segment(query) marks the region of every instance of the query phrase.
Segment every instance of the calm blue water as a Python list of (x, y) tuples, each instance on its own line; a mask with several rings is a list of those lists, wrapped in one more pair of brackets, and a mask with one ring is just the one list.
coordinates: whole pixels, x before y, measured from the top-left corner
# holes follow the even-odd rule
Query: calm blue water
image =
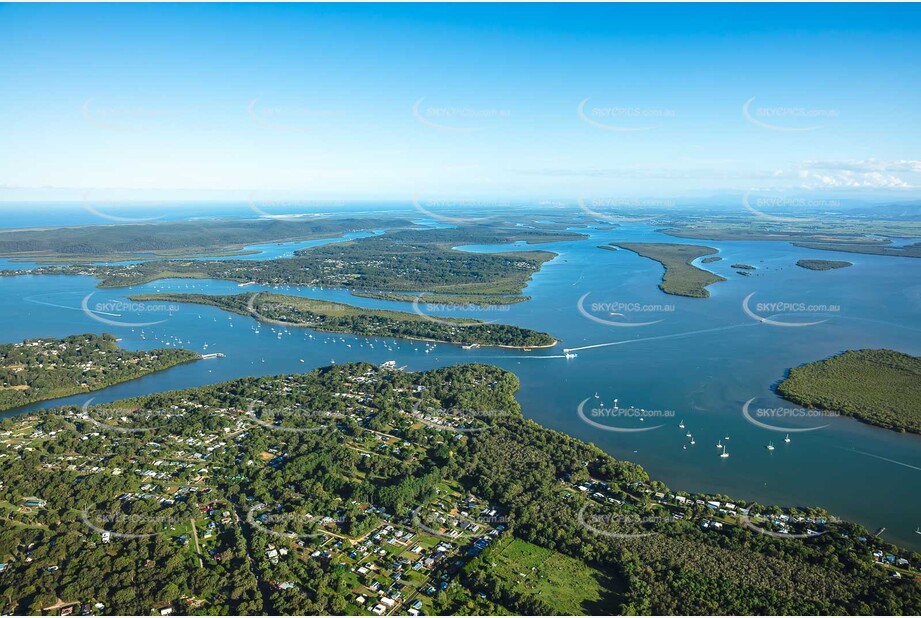
[[(0, 314), (4, 319), (3, 341), (86, 332), (112, 332), (131, 350), (176, 345), (200, 351), (225, 353), (225, 358), (201, 361), (93, 394), (98, 402), (165, 390), (187, 388), (243, 376), (301, 372), (334, 362), (395, 360), (413, 371), (467, 361), (490, 362), (517, 373), (523, 384), (518, 396), (525, 415), (545, 425), (598, 445), (614, 456), (638, 462), (673, 488), (727, 494), (740, 499), (788, 505), (817, 505), (873, 529), (886, 526), (885, 539), (920, 548), (921, 498), (916, 490), (921, 472), (921, 437), (899, 434), (843, 418), (759, 417), (764, 422), (795, 429), (828, 425), (815, 431), (786, 435), (750, 424), (742, 415), (742, 404), (754, 397), (752, 408), (796, 408), (773, 395), (771, 389), (788, 368), (849, 349), (886, 347), (921, 356), (921, 262), (906, 259), (813, 251), (778, 242), (699, 242), (720, 249), (721, 262), (704, 265), (729, 280), (710, 287), (712, 298), (704, 300), (665, 295), (657, 289), (661, 266), (627, 251), (605, 251), (596, 247), (612, 241), (676, 241), (643, 224), (632, 224), (616, 230), (592, 231), (588, 240), (527, 247), (558, 252), (525, 289), (533, 301), (504, 308), (437, 315), (483, 318), (548, 331), (564, 341), (557, 348), (528, 352), (492, 349), (464, 350), (456, 346), (326, 335), (303, 329), (260, 326), (252, 319), (194, 305), (127, 307), (106, 304), (135, 293), (165, 291), (221, 294), (268, 289), (218, 281), (167, 280), (120, 290), (99, 290), (93, 278), (56, 276), (0, 278)], [(662, 427), (636, 434), (602, 430), (579, 419), (578, 406), (587, 397), (586, 410), (618, 404), (675, 413), (638, 420), (593, 419), (607, 426), (629, 428)], [(346, 290), (288, 289), (278, 291), (372, 307), (409, 310), (408, 304), (352, 297)], [(796, 259), (848, 259), (854, 267), (818, 273), (795, 267)], [(160, 322), (149, 326), (119, 326), (94, 320), (79, 308), (88, 294), (90, 308), (103, 307), (100, 317), (117, 322)], [(796, 322), (826, 321), (807, 327), (780, 327), (747, 316), (742, 301), (754, 292), (747, 306), (768, 320)], [(757, 303), (824, 305), (826, 310), (774, 311)], [(587, 293), (582, 309), (606, 322), (657, 322), (648, 326), (628, 327), (595, 322), (579, 311), (579, 300)], [(646, 311), (592, 309), (595, 302), (660, 307)], [(294, 246), (264, 247), (257, 259), (289, 254)], [(750, 278), (739, 275), (729, 266), (739, 261), (757, 267)], [(576, 358), (562, 359), (560, 349), (615, 344), (578, 350)], [(464, 247), (471, 251), (513, 250), (520, 246)], [(697, 442), (693, 446), (677, 424), (682, 419)], [(43, 404), (84, 403), (85, 395)], [(730, 458), (718, 458), (717, 441), (727, 445)]]

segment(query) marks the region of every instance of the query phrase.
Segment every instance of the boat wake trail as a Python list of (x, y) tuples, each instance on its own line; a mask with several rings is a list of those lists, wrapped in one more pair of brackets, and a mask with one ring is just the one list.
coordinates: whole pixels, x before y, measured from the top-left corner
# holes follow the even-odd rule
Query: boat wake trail
[(550, 359), (560, 359), (567, 357), (564, 355), (519, 355), (517, 356), (488, 356), (478, 357), (481, 358), (506, 359), (531, 359), (535, 360)]
[(866, 452), (851, 448), (849, 449), (843, 447), (839, 447), (841, 449), (888, 462), (916, 470), (921, 471), (921, 467), (916, 466), (878, 455)]
[[(84, 312), (83, 308), (79, 306), (75, 307), (63, 305), (37, 300), (32, 297), (25, 297), (24, 301), (36, 304), (65, 309)], [(92, 313), (120, 317), (120, 314), (100, 311), (95, 311)]]
[(753, 326), (757, 326), (760, 324), (752, 322), (753, 323), (746, 323), (700, 330), (649, 337), (618, 341), (571, 348), (567, 348), (568, 351), (573, 352), (590, 349), (635, 343), (649, 341), (669, 339), (721, 331)]

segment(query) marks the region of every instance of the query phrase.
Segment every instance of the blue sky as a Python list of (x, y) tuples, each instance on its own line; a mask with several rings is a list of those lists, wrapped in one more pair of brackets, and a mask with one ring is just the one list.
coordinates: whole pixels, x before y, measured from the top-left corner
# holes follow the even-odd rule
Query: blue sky
[(917, 198), (921, 181), (921, 11), (918, 5), (212, 5), (1, 5), (0, 14), (0, 200), (77, 199), (90, 190), (130, 199), (245, 199), (254, 193), (300, 199), (573, 199), (577, 197), (703, 197), (753, 191), (853, 196), (858, 199)]

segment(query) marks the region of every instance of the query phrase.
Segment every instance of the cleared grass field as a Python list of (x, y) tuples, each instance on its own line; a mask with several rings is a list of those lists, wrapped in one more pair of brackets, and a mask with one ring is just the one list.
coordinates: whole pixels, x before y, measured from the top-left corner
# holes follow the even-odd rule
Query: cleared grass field
[(619, 593), (616, 587), (617, 583), (604, 573), (580, 561), (555, 551), (543, 548), (520, 539), (514, 539), (503, 542), (490, 556), (490, 561), (495, 564), (491, 572), (515, 587), (516, 592), (534, 595), (551, 606), (560, 615), (582, 615), (587, 614), (602, 615), (614, 613), (619, 604)]

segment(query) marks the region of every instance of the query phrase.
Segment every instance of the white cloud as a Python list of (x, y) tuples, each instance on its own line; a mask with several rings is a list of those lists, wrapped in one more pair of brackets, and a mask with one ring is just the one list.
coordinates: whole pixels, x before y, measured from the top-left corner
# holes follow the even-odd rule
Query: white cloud
[(860, 173), (885, 172), (898, 172), (921, 173), (921, 160), (882, 160), (871, 158), (863, 160), (825, 161), (803, 161), (802, 167), (811, 169), (824, 170), (850, 171)]
[(806, 169), (800, 171), (800, 178), (804, 181), (803, 188), (815, 189), (820, 188), (877, 189), (910, 189), (914, 186), (895, 175), (881, 172), (857, 172), (850, 170), (818, 171)]

